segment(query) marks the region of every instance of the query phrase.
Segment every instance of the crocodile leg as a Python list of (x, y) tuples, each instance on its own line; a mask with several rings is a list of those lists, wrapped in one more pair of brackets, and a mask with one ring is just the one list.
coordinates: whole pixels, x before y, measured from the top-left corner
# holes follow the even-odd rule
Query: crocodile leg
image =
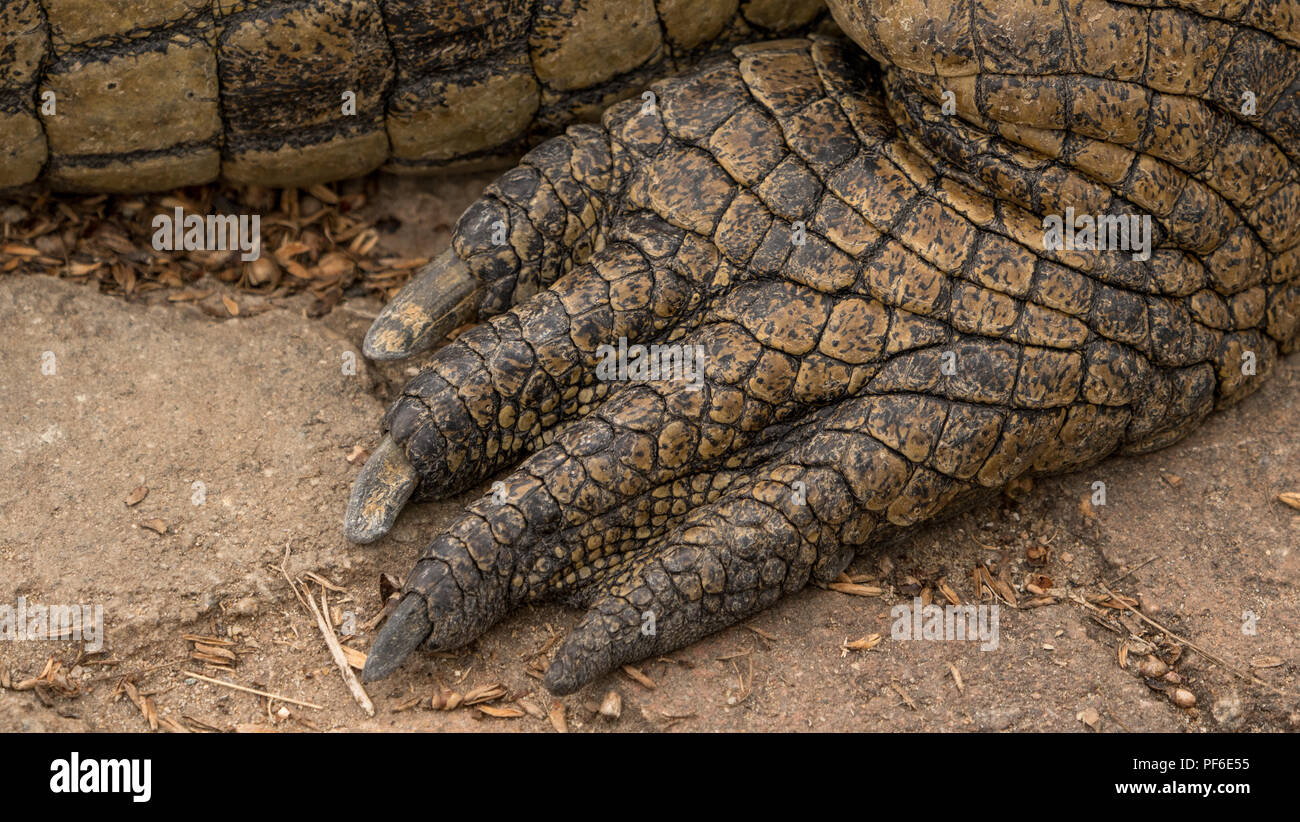
[[(604, 250), (480, 329), (469, 354), (449, 345), (393, 406), (387, 424), (428, 494), (465, 488), (525, 459), (427, 548), (404, 586), (404, 603), (374, 641), (365, 676), (387, 676), (418, 645), (445, 650), (469, 642), (520, 603), (557, 598), (587, 610), (553, 658), (545, 683), (556, 693), (568, 693), (621, 663), (668, 651), (750, 615), (815, 578), (833, 578), (856, 553), (1028, 474), (1054, 474), (1178, 441), (1211, 412), (1256, 390), (1279, 355), (1300, 345), (1300, 223), (1294, 216), (1297, 147), (1290, 117), (1300, 66), (1289, 45), (1264, 47), (1247, 31), (1221, 53), (1216, 77), (1231, 76), (1252, 57), (1271, 65), (1253, 121), (1192, 98), (1164, 99), (1142, 84), (1025, 74), (1024, 55), (993, 37), (1012, 25), (1004, 20), (980, 32), (982, 60), (970, 74), (934, 75), (969, 52), (914, 24), (913, 45), (867, 2), (831, 4), (845, 28), (882, 61), (883, 74), (845, 42), (820, 39), (743, 47), (733, 57), (658, 86), (659, 106), (615, 105), (602, 120), (616, 179), (605, 194)], [(1048, 242), (1049, 217), (1068, 211), (1149, 219), (1149, 243), (1122, 249), (1065, 248)], [(601, 346), (665, 345), (703, 362), (701, 378), (609, 373)], [(1019, 91), (1035, 82), (1077, 95), (1064, 111)], [(501, 357), (502, 329), (516, 329), (531, 351)], [(641, 259), (611, 282), (605, 255), (626, 252)], [(1161, 10), (1134, 12), (1168, 51)], [(552, 367), (531, 358), (542, 340), (561, 346)], [(1016, 20), (1043, 23), (1024, 0), (1004, 10)], [(659, 308), (654, 301), (667, 281), (686, 297)], [(1121, 28), (1086, 33), (1128, 44)], [(953, 4), (914, 0), (917, 13)], [(660, 322), (624, 318), (640, 309)], [(1209, 118), (1189, 130), (1179, 118)]]

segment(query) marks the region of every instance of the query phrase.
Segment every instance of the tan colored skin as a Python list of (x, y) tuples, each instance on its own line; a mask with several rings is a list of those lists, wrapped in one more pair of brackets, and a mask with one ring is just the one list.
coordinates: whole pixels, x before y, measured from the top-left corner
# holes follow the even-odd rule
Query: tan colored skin
[[(841, 26), (884, 66), (883, 76), (850, 42), (812, 39), (736, 48), (732, 57), (655, 86), (659, 106), (647, 111), (633, 100), (533, 151), (462, 217), (452, 248), (484, 285), (486, 314), (517, 304), (441, 349), (390, 410), (386, 423), (428, 496), (460, 492), (504, 469), (505, 502), (485, 496), (425, 549), (406, 583), (406, 599), (371, 648), (367, 676), (386, 676), (417, 643), (439, 650), (467, 643), (520, 603), (558, 597), (588, 610), (553, 658), (545, 684), (565, 694), (621, 664), (664, 653), (751, 615), (810, 581), (835, 577), (855, 554), (1028, 474), (1057, 473), (1176, 442), (1210, 413), (1256, 390), (1279, 355), (1300, 347), (1300, 70), (1296, 3), (1188, 0), (1188, 9), (1076, 0), (837, 0), (831, 4)], [(696, 392), (677, 382), (604, 382), (595, 377), (596, 349), (623, 336), (631, 343), (678, 342), (705, 348), (705, 386)], [(1068, 209), (1151, 217), (1156, 231), (1151, 259), (1136, 262), (1128, 252), (1045, 249), (1042, 218)], [(489, 239), (493, 223), (509, 226), (504, 247)], [(1241, 91), (1255, 94), (1254, 114), (1241, 111)], [(791, 242), (801, 222), (807, 242)]]
[(409, 173), (498, 164), (575, 119), (596, 117), (607, 105), (730, 44), (806, 30), (826, 15), (821, 0), (654, 0), (311, 0), (114, 0), (7, 0), (0, 8), (0, 189), (41, 179), (56, 189), (115, 192), (156, 190), (217, 180), (273, 186), (298, 186), (355, 176), (380, 168)]

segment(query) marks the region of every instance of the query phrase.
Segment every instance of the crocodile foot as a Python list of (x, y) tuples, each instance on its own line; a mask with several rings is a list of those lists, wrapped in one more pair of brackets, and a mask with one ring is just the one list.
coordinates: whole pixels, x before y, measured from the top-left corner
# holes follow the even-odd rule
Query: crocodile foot
[[(465, 645), (524, 602), (557, 598), (587, 610), (550, 662), (545, 685), (566, 694), (619, 665), (666, 652), (752, 615), (814, 580), (832, 580), (860, 552), (905, 528), (996, 490), (1021, 474), (1070, 471), (1119, 450), (1144, 451), (1176, 441), (1211, 411), (1259, 385), (1239, 369), (1242, 350), (1254, 352), (1262, 377), (1278, 351), (1295, 348), (1296, 294), (1282, 278), (1260, 289), (1261, 307), (1238, 322), (1204, 321), (1205, 269), (1262, 278), (1255, 263), (1270, 252), (1205, 222), (1206, 210), (1171, 210), (1146, 261), (1048, 248), (1040, 218), (1068, 207), (1143, 212), (1141, 183), (1081, 173), (1100, 151), (1045, 156), (940, 110), (941, 100), (895, 88), (907, 78), (879, 71), (839, 40), (813, 39), (746, 47), (607, 111), (601, 125), (580, 126), (532, 151), (461, 218), (451, 249), (389, 306), (366, 339), (371, 357), (399, 357), (430, 346), (473, 308), (489, 318), (438, 351), (386, 413), (388, 437), (359, 477), (346, 518), (349, 537), (365, 542), (385, 532), (407, 499), (457, 494), (501, 474), (485, 494), (423, 550), (367, 659), (366, 680), (388, 676), (415, 648), (447, 649)], [(1166, 164), (1169, 179), (1187, 182), (1186, 172)], [(1212, 195), (1185, 183), (1186, 197)]]

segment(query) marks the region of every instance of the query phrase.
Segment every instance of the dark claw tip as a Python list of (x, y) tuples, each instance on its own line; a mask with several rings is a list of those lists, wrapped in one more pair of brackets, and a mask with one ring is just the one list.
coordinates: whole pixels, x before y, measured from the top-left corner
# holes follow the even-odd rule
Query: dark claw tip
[(575, 693), (599, 675), (613, 668), (608, 647), (600, 648), (593, 657), (591, 650), (585, 650), (580, 638), (584, 630), (590, 632), (588, 625), (584, 623), (560, 647), (544, 674), (543, 683), (547, 690), (558, 697)]
[(372, 360), (390, 360), (408, 357), (431, 347), (455, 328), (471, 320), (476, 312), (480, 294), (480, 285), (464, 263), (449, 249), (419, 271), (385, 307), (368, 331), (363, 344), (363, 353)]
[(344, 518), (344, 535), (350, 542), (362, 544), (372, 542), (388, 532), (418, 484), (417, 474), (401, 449), (390, 436), (386, 436), (369, 459), (354, 483)]
[(362, 681), (368, 683), (385, 678), (397, 670), (403, 662), (427, 637), (432, 627), (423, 598), (417, 594), (408, 593), (401, 601), (381, 629), (368, 655), (362, 674)]
[(543, 680), (543, 684), (549, 692), (557, 696), (565, 696), (576, 692), (585, 684), (568, 665), (561, 665), (553, 664), (548, 667)]

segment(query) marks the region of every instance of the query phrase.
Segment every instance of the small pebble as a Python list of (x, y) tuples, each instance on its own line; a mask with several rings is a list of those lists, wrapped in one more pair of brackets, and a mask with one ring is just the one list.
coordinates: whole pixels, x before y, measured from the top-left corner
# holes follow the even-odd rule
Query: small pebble
[(1181, 708), (1192, 708), (1196, 703), (1196, 696), (1187, 690), (1182, 688), (1174, 689), (1171, 697), (1175, 705)]

